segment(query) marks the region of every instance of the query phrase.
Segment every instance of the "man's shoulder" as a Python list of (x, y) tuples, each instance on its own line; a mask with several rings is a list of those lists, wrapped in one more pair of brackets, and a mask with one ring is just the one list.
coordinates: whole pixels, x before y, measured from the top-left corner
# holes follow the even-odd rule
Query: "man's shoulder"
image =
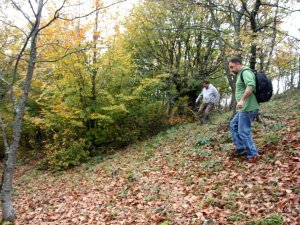
[(211, 84), (210, 84), (209, 88), (216, 89), (216, 87)]
[(253, 70), (248, 67), (243, 67), (241, 71), (240, 75), (242, 78), (243, 80), (245, 76), (246, 78), (250, 79), (254, 79), (255, 75), (253, 71)]
[(246, 66), (244, 66), (241, 71), (241, 74), (250, 74), (254, 75), (254, 73), (252, 69)]

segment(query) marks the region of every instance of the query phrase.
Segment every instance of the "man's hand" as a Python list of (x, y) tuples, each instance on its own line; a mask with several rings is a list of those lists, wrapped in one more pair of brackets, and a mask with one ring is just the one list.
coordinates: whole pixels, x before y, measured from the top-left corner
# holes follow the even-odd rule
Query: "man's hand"
[(237, 104), (236, 108), (239, 109), (243, 108), (245, 101), (245, 99), (246, 101), (248, 97), (253, 91), (252, 87), (247, 87), (244, 93), (243, 94), (242, 98), (241, 99)]
[(245, 100), (240, 100), (237, 104), (236, 108), (239, 109), (243, 108), (245, 102), (243, 101)]

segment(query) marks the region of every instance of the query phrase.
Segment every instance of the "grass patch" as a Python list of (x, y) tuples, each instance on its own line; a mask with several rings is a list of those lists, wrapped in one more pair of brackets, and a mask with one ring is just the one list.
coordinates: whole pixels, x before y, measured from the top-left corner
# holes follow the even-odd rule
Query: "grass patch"
[(231, 222), (232, 221), (233, 222), (244, 221), (248, 219), (248, 216), (240, 212), (238, 212), (234, 214), (229, 218)]
[(139, 173), (133, 170), (130, 169), (126, 171), (125, 176), (128, 181), (131, 182), (137, 181), (142, 175)]
[(259, 219), (255, 221), (249, 223), (248, 225), (282, 225), (283, 223), (283, 217), (281, 215), (277, 214), (272, 214), (274, 215), (271, 215), (265, 218)]
[(206, 161), (201, 164), (202, 168), (209, 169), (214, 169), (215, 172), (221, 165), (220, 166), (221, 160), (219, 159), (214, 159), (210, 161)]
[(270, 129), (274, 131), (278, 131), (286, 127), (285, 126), (285, 125), (280, 123), (276, 123), (271, 125), (270, 124)]
[(142, 153), (141, 157), (138, 158), (138, 161), (144, 161), (149, 159), (155, 157), (156, 154), (155, 149), (146, 147), (147, 148), (144, 148), (142, 149)]
[(200, 138), (196, 144), (195, 147), (206, 146), (211, 146), (213, 141), (213, 140), (212, 136), (204, 136)]
[(294, 189), (293, 187), (293, 191), (298, 194), (300, 194), (300, 187), (295, 187)]
[(282, 138), (282, 136), (281, 135), (276, 133), (272, 133), (272, 134), (265, 136), (264, 141), (269, 144), (279, 142)]

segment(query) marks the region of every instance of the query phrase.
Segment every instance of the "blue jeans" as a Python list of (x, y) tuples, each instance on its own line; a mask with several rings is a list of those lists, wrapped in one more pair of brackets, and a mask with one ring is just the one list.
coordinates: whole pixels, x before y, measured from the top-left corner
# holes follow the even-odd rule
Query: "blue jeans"
[(252, 110), (254, 111), (244, 112), (237, 112), (232, 120), (230, 124), (230, 129), (234, 143), (238, 152), (237, 153), (242, 150), (246, 149), (247, 153), (247, 158), (249, 159), (257, 155), (258, 155), (258, 153), (252, 137), (251, 128), (252, 122), (254, 118), (258, 112), (258, 110)]

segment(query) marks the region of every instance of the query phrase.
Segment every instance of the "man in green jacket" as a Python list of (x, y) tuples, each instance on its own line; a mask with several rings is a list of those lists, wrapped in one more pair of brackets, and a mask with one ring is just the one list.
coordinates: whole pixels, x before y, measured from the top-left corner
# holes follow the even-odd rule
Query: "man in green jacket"
[[(255, 79), (255, 75), (248, 67), (244, 66), (239, 58), (233, 58), (229, 60), (229, 69), (232, 73), (236, 75), (236, 88), (235, 95), (237, 103), (236, 108), (237, 112), (232, 120), (230, 124), (230, 130), (232, 135), (233, 141), (236, 147), (236, 153), (239, 155), (246, 155), (249, 162), (255, 162), (258, 156), (258, 152), (254, 143), (251, 131), (252, 122), (257, 113), (259, 109), (259, 105), (253, 92), (255, 92), (256, 88)], [(244, 76), (242, 81), (241, 76)]]

